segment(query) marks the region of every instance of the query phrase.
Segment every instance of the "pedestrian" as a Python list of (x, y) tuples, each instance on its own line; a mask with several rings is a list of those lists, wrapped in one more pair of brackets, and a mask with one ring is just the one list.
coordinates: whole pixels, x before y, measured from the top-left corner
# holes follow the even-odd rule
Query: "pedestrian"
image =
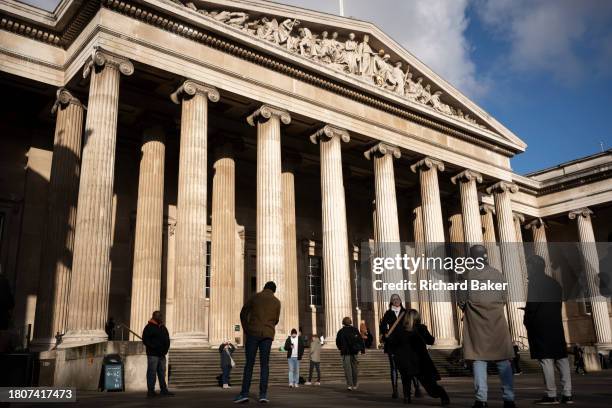
[(371, 348), (373, 341), (373, 337), (369, 329), (366, 324), (365, 320), (361, 320), (359, 331), (364, 342), (366, 349)]
[(160, 396), (172, 396), (175, 394), (168, 390), (165, 378), (166, 372), (166, 358), (170, 345), (170, 339), (168, 331), (164, 323), (163, 316), (160, 311), (154, 311), (151, 318), (145, 327), (142, 334), (142, 341), (146, 347), (147, 361), (147, 397), (157, 397), (155, 390), (156, 376), (159, 383), (160, 391)]
[(352, 326), (352, 321), (350, 317), (344, 317), (342, 321), (343, 326), (338, 332), (336, 338), (336, 345), (341, 355), (348, 391), (357, 390), (358, 386), (359, 364), (357, 356), (360, 353), (365, 355), (365, 346), (358, 330)]
[(313, 385), (320, 386), (321, 375), (320, 368), (320, 363), (321, 349), (322, 345), (320, 339), (317, 334), (313, 334), (310, 345), (309, 362), (309, 371), (308, 380), (305, 385), (312, 385), (312, 379), (313, 369), (316, 369), (317, 375), (317, 379)]
[[(487, 368), (488, 362), (495, 362), (502, 385), (504, 408), (510, 408), (515, 407), (514, 399), (513, 376), (511, 361), (514, 355), (509, 328), (505, 315), (506, 294), (504, 290), (473, 291), (468, 290), (459, 292), (459, 304), (463, 312), (463, 343), (464, 359), (472, 362), (472, 370), (474, 379), (475, 397), (474, 408), (487, 406), (488, 389), (487, 378)], [(478, 266), (470, 269), (466, 272), (466, 281), (474, 281), (487, 282), (504, 287), (505, 281), (501, 273), (488, 264), (488, 256), (486, 248), (482, 245), (475, 245), (470, 248), (470, 255)]]
[(562, 288), (556, 280), (546, 275), (545, 270), (545, 261), (541, 256), (533, 255), (527, 259), (528, 281), (528, 294), (524, 317), (524, 323), (526, 327), (531, 358), (538, 360), (543, 372), (546, 394), (535, 404), (546, 405), (558, 403), (555, 376), (555, 366), (559, 372), (562, 389), (561, 398), (561, 403), (573, 403), (570, 368), (562, 320)]
[(574, 359), (575, 373), (580, 375), (584, 375), (587, 373), (585, 364), (583, 348), (578, 345), (575, 345), (572, 352), (574, 356)]
[(235, 366), (235, 362), (232, 357), (232, 355), (236, 348), (229, 340), (225, 340), (219, 347), (220, 359), (220, 363), (222, 371), (221, 381), (222, 383), (222, 387), (225, 389), (231, 388), (230, 377), (232, 368)]
[(287, 353), (287, 357), (289, 369), (288, 375), (289, 379), (289, 388), (299, 388), (299, 363), (303, 356), (305, 345), (302, 337), (297, 335), (299, 334), (295, 328), (291, 330), (291, 335), (286, 339), (284, 347)]
[(241, 392), (234, 399), (234, 403), (244, 403), (249, 401), (249, 393), (257, 350), (260, 352), (260, 370), (259, 403), (268, 403), (267, 391), (269, 375), (269, 360), (271, 347), (275, 334), (275, 327), (278, 323), (281, 309), (280, 301), (275, 297), (276, 285), (273, 281), (269, 281), (264, 286), (263, 290), (252, 296), (243, 307), (240, 314), (241, 323), (244, 329), (245, 337), (245, 349), (246, 361), (243, 376)]
[(109, 317), (105, 325), (105, 332), (108, 336), (108, 340), (111, 341), (115, 339), (116, 325), (113, 316)]
[(450, 400), (444, 388), (438, 384), (440, 377), (427, 349), (427, 345), (433, 345), (435, 340), (421, 320), (419, 313), (414, 309), (409, 309), (387, 340), (394, 351), (394, 358), (402, 379), (404, 399), (404, 403), (411, 403), (411, 384), (415, 376), (431, 397), (440, 398), (442, 406), (448, 405)]
[(390, 369), (390, 376), (392, 388), (392, 398), (394, 399), (398, 398), (398, 372), (393, 355), (393, 351), (386, 341), (388, 335), (391, 328), (397, 320), (403, 318), (406, 311), (398, 294), (393, 294), (390, 298), (388, 311), (386, 311), (381, 320), (379, 330), (381, 343), (384, 345), (383, 349), (388, 358)]

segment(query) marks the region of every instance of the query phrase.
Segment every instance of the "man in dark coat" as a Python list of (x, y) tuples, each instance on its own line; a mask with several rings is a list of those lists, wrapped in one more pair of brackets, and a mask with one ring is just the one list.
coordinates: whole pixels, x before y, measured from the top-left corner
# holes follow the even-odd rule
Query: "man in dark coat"
[(155, 389), (156, 375), (159, 382), (161, 396), (170, 396), (175, 395), (168, 391), (167, 385), (165, 380), (166, 366), (166, 358), (170, 345), (170, 340), (168, 331), (164, 324), (162, 313), (159, 311), (154, 311), (152, 317), (148, 322), (143, 331), (142, 336), (142, 340), (146, 348), (147, 360), (147, 379), (148, 397), (156, 397)]
[(352, 321), (350, 317), (344, 317), (342, 321), (343, 326), (338, 332), (336, 338), (336, 345), (341, 355), (344, 370), (347, 383), (348, 390), (356, 390), (358, 387), (358, 376), (359, 372), (357, 354), (365, 354), (365, 346), (362, 338), (357, 328), (352, 325)]
[(553, 404), (558, 403), (555, 379), (555, 365), (559, 371), (561, 383), (563, 389), (561, 398), (563, 403), (572, 402), (572, 390), (570, 370), (562, 320), (562, 289), (558, 282), (545, 274), (545, 261), (540, 256), (534, 255), (527, 260), (528, 276), (529, 281), (528, 288), (528, 300), (525, 307), (524, 322), (527, 332), (531, 358), (539, 361), (543, 371), (546, 389), (546, 394), (541, 400), (536, 402), (540, 404)]
[(249, 392), (256, 355), (258, 348), (260, 353), (260, 370), (259, 403), (268, 403), (267, 391), (269, 372), (269, 360), (271, 347), (275, 334), (275, 327), (278, 323), (281, 309), (280, 301), (275, 296), (276, 284), (271, 281), (265, 284), (263, 290), (252, 296), (243, 307), (240, 314), (241, 323), (246, 336), (245, 347), (246, 361), (243, 376), (241, 393), (233, 399), (235, 403), (244, 403), (249, 401)]

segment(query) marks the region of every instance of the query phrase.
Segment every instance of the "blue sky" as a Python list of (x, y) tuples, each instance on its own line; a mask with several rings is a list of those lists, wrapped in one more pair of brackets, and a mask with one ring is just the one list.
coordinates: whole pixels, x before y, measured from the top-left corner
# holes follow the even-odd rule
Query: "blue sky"
[[(527, 151), (512, 159), (512, 169), (522, 174), (601, 151), (601, 144), (606, 150), (612, 147), (612, 1), (602, 0), (376, 0), (344, 0), (345, 15), (374, 22), (384, 31), (495, 117), (528, 144)], [(290, 4), (330, 13), (338, 14), (338, 0), (281, 0), (280, 3)], [(28, 2), (52, 10), (58, 0), (29, 0)]]

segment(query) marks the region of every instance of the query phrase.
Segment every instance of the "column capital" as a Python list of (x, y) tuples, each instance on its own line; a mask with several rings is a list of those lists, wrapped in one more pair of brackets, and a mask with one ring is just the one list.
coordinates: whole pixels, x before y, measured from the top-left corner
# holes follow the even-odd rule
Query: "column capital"
[(218, 102), (220, 98), (219, 91), (215, 87), (196, 81), (188, 79), (181, 84), (177, 89), (177, 90), (170, 95), (170, 99), (176, 104), (180, 104), (183, 99), (191, 97), (199, 93), (203, 94), (212, 102)]
[(480, 213), (484, 215), (485, 214), (490, 214), (488, 213), (494, 214), (495, 212), (495, 208), (493, 205), (484, 203), (485, 204), (481, 204), (479, 208), (480, 209)]
[(587, 207), (583, 207), (578, 209), (572, 210), (568, 213), (568, 217), (571, 219), (575, 219), (579, 217), (589, 218), (593, 215), (593, 211), (591, 210)]
[(475, 179), (476, 183), (482, 183), (483, 178), (482, 177), (481, 173), (469, 169), (465, 169), (451, 178), (451, 182), (454, 184), (457, 184), (457, 182), (469, 182)]
[(512, 214), (513, 216), (513, 220), (516, 222), (518, 219), (519, 224), (523, 224), (525, 222), (525, 218), (524, 215), (516, 212), (513, 212)]
[(65, 88), (61, 87), (56, 92), (56, 99), (51, 109), (51, 113), (54, 114), (60, 109), (72, 104), (85, 108), (85, 107), (77, 98), (72, 95), (70, 91)]
[(247, 121), (249, 125), (254, 126), (259, 122), (265, 122), (273, 116), (277, 116), (283, 124), (288, 125), (291, 121), (291, 117), (288, 111), (283, 109), (272, 106), (267, 104), (264, 104), (247, 117)]
[(313, 144), (317, 144), (318, 142), (331, 140), (335, 137), (339, 137), (342, 142), (348, 143), (350, 140), (350, 136), (348, 131), (344, 129), (327, 124), (310, 136), (310, 139)]
[(519, 191), (519, 187), (515, 183), (504, 181), (500, 181), (490, 186), (486, 189), (487, 194), (501, 193), (508, 192), (515, 193)]
[(426, 167), (426, 171), (430, 169), (435, 168), (440, 171), (444, 171), (444, 166), (443, 162), (437, 159), (430, 157), (425, 157), (410, 166), (411, 171), (415, 173), (423, 167)]
[(97, 67), (102, 68), (107, 65), (115, 67), (123, 74), (127, 76), (133, 75), (134, 67), (131, 61), (127, 58), (110, 53), (104, 50), (101, 47), (97, 46), (93, 50), (91, 56), (86, 63), (83, 70), (83, 78), (86, 78), (90, 75), (91, 71)]
[(369, 160), (376, 156), (380, 157), (384, 156), (388, 154), (392, 155), (393, 158), (400, 159), (401, 155), (400, 149), (397, 147), (383, 142), (379, 142), (366, 151), (364, 152), (364, 156)]
[(538, 217), (529, 222), (525, 225), (525, 229), (542, 228), (548, 228), (548, 225), (542, 218)]

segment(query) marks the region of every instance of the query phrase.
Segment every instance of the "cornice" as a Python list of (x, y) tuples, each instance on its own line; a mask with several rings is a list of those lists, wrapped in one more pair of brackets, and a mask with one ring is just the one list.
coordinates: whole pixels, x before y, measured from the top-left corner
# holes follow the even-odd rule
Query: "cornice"
[[(82, 28), (101, 6), (129, 17), (233, 55), (248, 61), (282, 73), (373, 107), (418, 124), (482, 147), (508, 157), (512, 156), (518, 151), (491, 141), (483, 140), (483, 136), (476, 136), (461, 126), (448, 123), (441, 123), (427, 117), (427, 113), (421, 113), (392, 102), (388, 98), (369, 91), (358, 84), (346, 84), (336, 79), (331, 79), (314, 69), (306, 69), (280, 58), (244, 45), (234, 40), (227, 39), (193, 23), (181, 20), (181, 16), (170, 15), (167, 11), (137, 4), (131, 0), (96, 0), (86, 2), (82, 7), (86, 12), (79, 11), (74, 19), (61, 34), (51, 32), (39, 35), (34, 39), (52, 38), (44, 41), (65, 48), (74, 40)], [(18, 29), (19, 34), (32, 36), (32, 29)]]

